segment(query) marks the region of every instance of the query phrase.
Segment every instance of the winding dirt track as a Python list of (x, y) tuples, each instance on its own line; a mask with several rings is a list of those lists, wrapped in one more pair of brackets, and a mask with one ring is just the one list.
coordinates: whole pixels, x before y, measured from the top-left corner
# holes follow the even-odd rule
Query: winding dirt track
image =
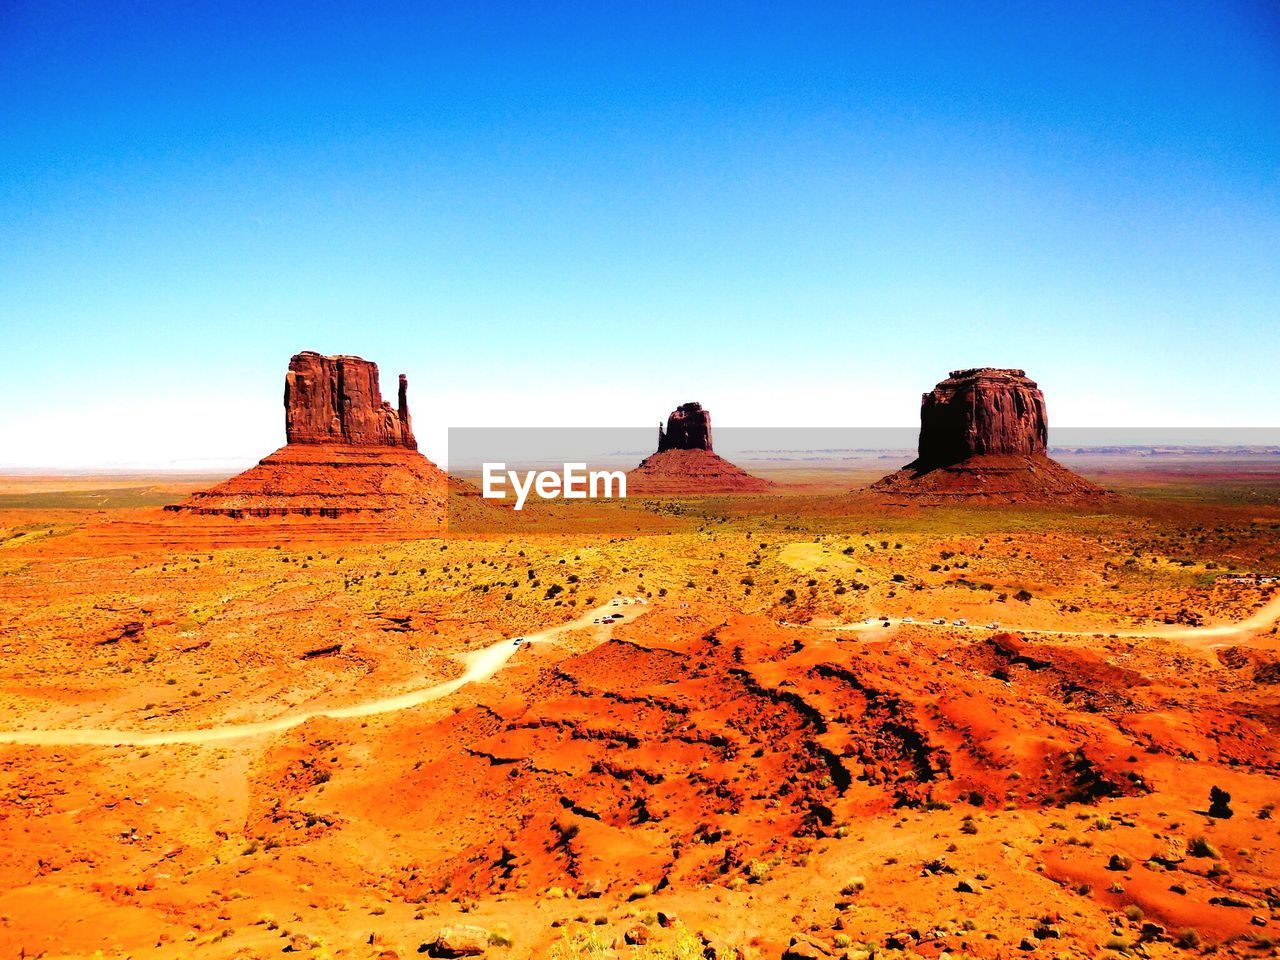
[[(463, 656), (465, 671), (453, 679), (390, 697), (381, 698), (344, 707), (320, 709), (290, 714), (259, 722), (223, 725), (189, 730), (147, 731), (112, 729), (64, 729), (17, 731), (0, 731), (0, 743), (53, 746), (86, 745), (117, 746), (153, 746), (177, 744), (208, 744), (286, 731), (317, 718), (352, 719), (402, 710), (450, 695), (469, 683), (486, 680), (498, 672), (522, 644), (544, 642), (566, 631), (589, 625), (610, 607), (606, 605), (584, 614), (581, 618), (519, 639), (509, 638)], [(1060, 630), (1003, 625), (1000, 629), (1027, 634), (1073, 637), (1105, 635), (1124, 637), (1176, 639), (1200, 646), (1210, 646), (1266, 628), (1280, 620), (1280, 593), (1249, 617), (1235, 623), (1195, 627), (1155, 626), (1145, 629)], [(905, 624), (899, 617), (859, 623), (812, 627), (821, 630), (863, 632)], [(912, 621), (911, 626), (956, 630), (990, 630), (982, 625)]]
[[(1110, 636), (1131, 638), (1174, 639), (1185, 641), (1194, 646), (1213, 646), (1232, 638), (1239, 638), (1271, 626), (1280, 620), (1280, 592), (1245, 620), (1227, 624), (1218, 624), (1196, 627), (1174, 626), (1156, 626), (1140, 629), (1122, 629), (1100, 628), (1085, 630), (1066, 630), (1032, 627), (1023, 627), (1001, 624), (999, 630), (1017, 633), (1039, 635), (1073, 637)], [(936, 624), (931, 621), (913, 621), (908, 624), (900, 618), (882, 618), (867, 622), (814, 627), (818, 629), (841, 631), (870, 631), (890, 626), (905, 625), (954, 630), (973, 630), (990, 632), (990, 628), (979, 624), (956, 624), (950, 621), (944, 624)]]
[[(317, 718), (347, 719), (365, 717), (402, 710), (450, 695), (469, 683), (486, 680), (499, 671), (516, 651), (526, 643), (545, 642), (564, 632), (586, 626), (609, 610), (611, 603), (586, 613), (576, 620), (519, 638), (508, 638), (462, 656), (465, 670), (456, 678), (394, 696), (376, 699), (344, 707), (319, 709), (290, 714), (259, 722), (223, 725), (187, 730), (151, 731), (112, 729), (64, 729), (17, 731), (0, 731), (0, 743), (53, 746), (84, 745), (119, 746), (151, 746), (181, 744), (209, 744), (285, 731)], [(624, 599), (621, 604), (631, 604), (632, 600)]]

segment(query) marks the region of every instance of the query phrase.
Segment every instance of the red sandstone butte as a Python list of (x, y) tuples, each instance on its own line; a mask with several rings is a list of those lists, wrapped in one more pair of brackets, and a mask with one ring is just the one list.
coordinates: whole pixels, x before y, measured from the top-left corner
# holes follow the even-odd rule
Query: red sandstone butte
[(689, 402), (679, 406), (669, 416), (665, 431), (660, 423), (658, 430), (658, 454), (672, 449), (712, 451), (711, 421), (709, 411), (704, 410), (701, 404), (696, 402)]
[(354, 356), (324, 356), (307, 350), (291, 358), (285, 379), (284, 402), (287, 443), (251, 469), (166, 509), (174, 512), (237, 518), (299, 516), (327, 517), (389, 515), (437, 525), (444, 524), (450, 489), (450, 478), (419, 451), (412, 432), (407, 397), (407, 377), (400, 375), (397, 408), (382, 399), (376, 364)]
[(751, 475), (713, 452), (710, 413), (697, 402), (682, 403), (669, 415), (665, 428), (659, 424), (657, 451), (627, 474), (628, 494), (670, 495), (712, 493), (760, 492), (771, 488), (773, 483)]
[(313, 444), (338, 443), (356, 446), (390, 446), (417, 450), (417, 445), (412, 433), (407, 400), (407, 377), (402, 373), (399, 378), (398, 405), (395, 409), (381, 397), (378, 368), (375, 363), (353, 356), (326, 357), (311, 351), (304, 351), (291, 358), (285, 382), (286, 437), (289, 444)]
[(1101, 497), (1103, 491), (1047, 456), (1047, 411), (1042, 390), (1020, 370), (981, 367), (954, 371), (922, 398), (918, 459), (874, 484), (872, 491), (918, 501), (967, 499), (1012, 502), (1052, 500), (1070, 502)]

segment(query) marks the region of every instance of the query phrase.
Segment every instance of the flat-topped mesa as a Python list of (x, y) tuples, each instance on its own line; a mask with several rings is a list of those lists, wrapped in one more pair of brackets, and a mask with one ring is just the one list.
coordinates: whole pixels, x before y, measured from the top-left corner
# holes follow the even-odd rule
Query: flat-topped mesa
[(1047, 415), (1043, 392), (1022, 370), (983, 367), (953, 371), (930, 392), (923, 395), (917, 469), (929, 469), (955, 464), (974, 456), (1045, 456), (1047, 448)]
[(710, 415), (699, 402), (689, 402), (680, 405), (669, 415), (665, 430), (659, 425), (657, 453), (669, 450), (713, 450)]
[(407, 400), (407, 376), (400, 374), (397, 409), (381, 398), (377, 364), (354, 356), (325, 356), (305, 350), (291, 358), (285, 381), (286, 436), (288, 444), (342, 444), (356, 446), (399, 447), (416, 450)]
[(1014, 503), (1025, 502), (1083, 503), (1107, 496), (1106, 492), (1047, 456), (1047, 416), (1045, 399), (1039, 387), (1020, 370), (984, 367), (954, 371), (922, 398), (918, 456), (912, 463), (874, 483), (870, 489), (875, 493), (917, 504), (968, 502)]

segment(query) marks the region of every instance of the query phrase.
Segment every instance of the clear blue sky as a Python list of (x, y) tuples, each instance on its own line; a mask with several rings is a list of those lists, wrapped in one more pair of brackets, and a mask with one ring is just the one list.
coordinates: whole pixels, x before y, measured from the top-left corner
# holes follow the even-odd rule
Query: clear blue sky
[(280, 388), (288, 356), (301, 349), (360, 354), (380, 362), (386, 386), (408, 371), (417, 429), (437, 455), (446, 425), (649, 424), (684, 400), (701, 399), (723, 424), (901, 425), (916, 422), (919, 395), (955, 366), (1020, 365), (1047, 390), (1051, 421), (1061, 425), (1275, 425), (1280, 415), (1280, 8), (1274, 3), (607, 3), (205, 4), (0, 1), (0, 315), (7, 400), (0, 407), (0, 464), (75, 465), (259, 457), (283, 440)]

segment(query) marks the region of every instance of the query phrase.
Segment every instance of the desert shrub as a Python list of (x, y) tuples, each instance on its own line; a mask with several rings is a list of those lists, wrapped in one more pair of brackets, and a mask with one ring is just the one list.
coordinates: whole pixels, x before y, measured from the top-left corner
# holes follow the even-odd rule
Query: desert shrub
[(840, 893), (845, 896), (850, 896), (862, 891), (866, 885), (865, 877), (857, 876), (852, 878), (841, 888)]
[(548, 956), (551, 960), (600, 960), (613, 954), (611, 939), (596, 929), (573, 936), (566, 934), (549, 948)]
[(1211, 843), (1208, 839), (1201, 835), (1190, 838), (1187, 849), (1191, 856), (1216, 859), (1220, 858), (1221, 854)]
[(771, 868), (767, 862), (757, 859), (752, 859), (746, 865), (745, 870), (745, 874), (749, 882), (754, 883), (761, 883), (769, 878)]

